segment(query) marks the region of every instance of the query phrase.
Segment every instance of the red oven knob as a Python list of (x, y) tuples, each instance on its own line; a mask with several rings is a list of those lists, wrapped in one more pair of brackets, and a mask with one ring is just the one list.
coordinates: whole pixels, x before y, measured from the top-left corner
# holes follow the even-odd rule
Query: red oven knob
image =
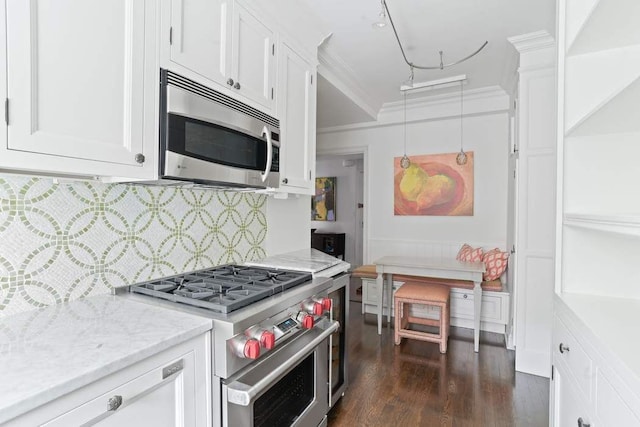
[(314, 320), (313, 316), (307, 315), (302, 319), (302, 324), (303, 328), (308, 329), (309, 329), (313, 328), (314, 324)]
[(324, 310), (323, 306), (321, 303), (315, 302), (313, 305), (313, 314), (319, 316), (323, 314)]
[(243, 353), (245, 358), (250, 359), (256, 359), (259, 357), (260, 353), (260, 344), (257, 340), (253, 339), (248, 339), (245, 344), (244, 347)]
[(261, 334), (260, 340), (260, 344), (265, 348), (269, 350), (273, 349), (275, 345), (275, 336), (274, 332), (266, 331)]
[(329, 298), (323, 298), (322, 301), (322, 306), (325, 311), (327, 311), (331, 310), (332, 304), (332, 300)]
[(303, 310), (307, 313), (317, 315), (322, 315), (323, 311), (323, 309), (322, 304), (316, 301), (312, 300), (305, 300), (301, 305)]

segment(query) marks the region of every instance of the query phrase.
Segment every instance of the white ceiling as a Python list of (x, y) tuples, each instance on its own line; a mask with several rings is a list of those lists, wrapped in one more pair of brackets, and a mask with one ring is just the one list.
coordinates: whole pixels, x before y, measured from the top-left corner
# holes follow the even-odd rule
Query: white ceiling
[[(442, 70), (415, 70), (415, 82), (428, 81), (463, 74), (467, 75), (468, 80), (464, 90), (505, 84), (508, 76), (515, 68), (512, 57), (516, 53), (506, 38), (541, 30), (545, 30), (553, 36), (555, 32), (555, 0), (387, 0), (387, 4), (409, 61), (419, 65), (439, 65), (438, 51), (443, 50), (445, 63), (456, 61), (478, 49), (485, 40), (489, 42), (488, 46), (475, 57), (461, 64)], [(375, 115), (384, 103), (402, 100), (399, 85), (408, 78), (410, 70), (404, 61), (390, 25), (381, 30), (372, 28), (372, 23), (378, 19), (381, 8), (380, 0), (299, 0), (312, 10), (332, 34), (320, 48), (321, 61), (318, 91), (318, 129), (365, 121), (375, 120)], [(342, 84), (337, 84), (335, 74), (323, 76), (322, 55), (341, 65), (341, 76), (350, 75)], [(458, 90), (451, 87), (410, 96), (427, 96)]]

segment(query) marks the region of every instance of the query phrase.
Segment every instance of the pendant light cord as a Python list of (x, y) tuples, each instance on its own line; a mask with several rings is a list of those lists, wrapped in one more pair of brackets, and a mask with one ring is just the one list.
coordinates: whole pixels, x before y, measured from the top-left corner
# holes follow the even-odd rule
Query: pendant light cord
[(460, 81), (460, 134), (461, 152), (463, 152), (463, 100), (463, 83), (464, 82)]
[(404, 104), (404, 111), (403, 126), (403, 130), (404, 148), (403, 155), (406, 156), (406, 140), (407, 142), (406, 133), (407, 133), (406, 128), (406, 92), (403, 92)]

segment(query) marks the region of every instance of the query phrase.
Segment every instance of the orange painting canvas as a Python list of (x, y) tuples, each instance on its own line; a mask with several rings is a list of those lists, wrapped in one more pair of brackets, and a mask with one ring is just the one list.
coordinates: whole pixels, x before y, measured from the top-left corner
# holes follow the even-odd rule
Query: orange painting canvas
[(394, 214), (406, 216), (428, 215), (435, 216), (473, 216), (474, 192), (474, 152), (467, 152), (467, 163), (459, 166), (456, 162), (457, 153), (414, 156), (410, 157), (411, 163), (408, 169), (401, 169), (400, 164), (401, 157), (394, 158)]

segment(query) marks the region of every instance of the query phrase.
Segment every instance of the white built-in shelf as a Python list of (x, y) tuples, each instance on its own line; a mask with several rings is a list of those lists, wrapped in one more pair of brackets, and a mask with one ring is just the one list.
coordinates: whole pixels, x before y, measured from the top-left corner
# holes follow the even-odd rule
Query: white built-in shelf
[[(565, 134), (570, 134), (580, 125), (633, 85), (640, 77), (640, 45), (634, 45), (589, 54), (567, 57), (565, 61)], [(619, 109), (624, 109), (624, 103)]]
[(572, 22), (568, 22), (567, 28), (566, 51), (568, 55), (576, 55), (581, 54), (636, 44), (640, 44), (640, 34), (637, 30), (640, 20), (640, 2), (636, 0), (569, 0), (567, 5), (577, 9), (578, 14), (573, 17)]
[(564, 213), (564, 225), (567, 226), (594, 230), (599, 231), (626, 235), (640, 237), (640, 214), (616, 215), (606, 214), (602, 215), (598, 214), (590, 214)]
[(569, 137), (578, 136), (585, 136), (609, 134), (636, 133), (640, 132), (640, 116), (638, 106), (638, 101), (640, 98), (640, 78), (638, 78), (629, 85), (589, 114), (566, 131), (565, 136)]
[(566, 51), (568, 51), (585, 26), (587, 22), (593, 13), (599, 1), (597, 0), (566, 0), (566, 15), (567, 17), (565, 27), (565, 40)]

